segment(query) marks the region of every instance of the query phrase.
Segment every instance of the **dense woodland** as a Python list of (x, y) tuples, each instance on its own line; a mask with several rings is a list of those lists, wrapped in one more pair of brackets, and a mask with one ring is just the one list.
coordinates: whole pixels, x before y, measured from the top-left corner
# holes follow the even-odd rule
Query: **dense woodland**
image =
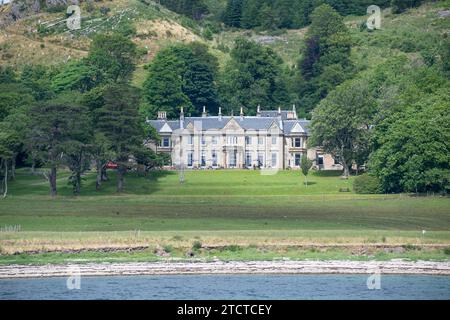
[[(159, 167), (168, 160), (144, 147), (143, 141), (158, 138), (156, 133), (145, 125), (145, 117), (154, 118), (159, 110), (165, 110), (171, 118), (177, 117), (181, 105), (189, 115), (199, 115), (204, 105), (213, 113), (221, 106), (227, 114), (244, 107), (246, 114), (255, 114), (257, 104), (267, 108), (296, 104), (300, 115), (312, 120), (310, 145), (320, 146), (340, 160), (345, 169), (343, 174), (347, 177), (353, 164), (358, 168), (356, 173), (365, 172), (355, 183), (362, 192), (450, 192), (450, 186), (450, 79), (450, 40), (446, 34), (417, 43), (395, 42), (401, 52), (417, 51), (419, 58), (413, 61), (405, 55), (398, 55), (372, 69), (349, 57), (356, 41), (343, 21), (343, 14), (363, 14), (368, 1), (318, 1), (284, 0), (275, 1), (229, 0), (222, 16), (226, 25), (237, 28), (297, 28), (308, 24), (304, 44), (298, 46), (298, 63), (289, 67), (274, 50), (245, 37), (237, 38), (223, 67), (206, 43), (197, 42), (172, 44), (162, 49), (145, 68), (145, 81), (141, 88), (132, 85), (131, 79), (139, 57), (139, 49), (128, 34), (114, 32), (95, 34), (87, 57), (60, 66), (26, 65), (21, 70), (6, 66), (0, 67), (0, 166), (1, 192), (7, 196), (8, 181), (13, 180), (16, 166), (29, 166), (34, 173), (44, 175), (49, 182), (51, 194), (57, 195), (56, 181), (59, 168), (64, 167), (71, 171), (70, 179), (75, 195), (80, 193), (84, 174), (90, 170), (97, 171), (97, 189), (107, 178), (106, 164), (111, 161), (118, 165), (118, 193), (124, 189), (124, 175), (130, 168), (148, 170)], [(160, 1), (169, 8), (196, 19), (206, 19), (208, 10), (201, 1), (172, 1)], [(393, 0), (392, 5), (396, 15), (420, 2)], [(306, 6), (304, 10), (287, 10), (296, 5)], [(303, 16), (291, 16), (292, 12), (300, 12)], [(370, 32), (362, 25), (360, 33)], [(387, 1), (379, 1), (379, 5), (388, 6)], [(264, 16), (263, 12), (270, 12), (271, 16)]]

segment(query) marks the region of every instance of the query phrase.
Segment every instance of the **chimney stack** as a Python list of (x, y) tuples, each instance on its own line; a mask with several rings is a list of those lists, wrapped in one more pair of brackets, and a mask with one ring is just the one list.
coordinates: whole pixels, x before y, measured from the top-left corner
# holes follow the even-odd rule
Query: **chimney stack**
[(158, 120), (166, 120), (167, 118), (167, 112), (165, 111), (158, 111)]
[(222, 109), (223, 108), (219, 107), (218, 117), (219, 121), (222, 121)]
[(261, 109), (259, 104), (257, 107), (257, 116), (260, 117), (261, 115)]
[(240, 111), (240, 117), (242, 121), (244, 118), (243, 106), (242, 108), (241, 106)]
[(202, 117), (205, 118), (207, 117), (206, 106), (203, 106), (203, 108)]
[(184, 113), (184, 109), (185, 108), (181, 107), (180, 112), (180, 128), (183, 129), (184, 129), (184, 122), (185, 118)]

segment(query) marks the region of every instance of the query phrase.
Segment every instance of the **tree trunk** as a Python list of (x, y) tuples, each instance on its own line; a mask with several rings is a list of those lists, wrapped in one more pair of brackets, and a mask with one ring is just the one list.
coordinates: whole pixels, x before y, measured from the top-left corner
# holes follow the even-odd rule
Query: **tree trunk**
[(6, 198), (8, 190), (8, 163), (7, 158), (4, 162), (5, 169), (4, 186), (3, 198)]
[(57, 194), (57, 187), (56, 182), (57, 170), (56, 166), (53, 165), (51, 168), (50, 173), (48, 178), (50, 186), (50, 194), (52, 198), (55, 198)]
[(124, 178), (125, 173), (126, 171), (126, 167), (122, 165), (119, 165), (117, 172), (118, 174), (117, 191), (119, 193), (123, 192)]
[(76, 175), (75, 180), (76, 178), (75, 184), (74, 193), (76, 196), (80, 195), (81, 183), (81, 176), (80, 172), (77, 172)]
[(96, 189), (97, 191), (100, 190), (102, 183), (103, 180), (102, 179), (103, 168), (102, 163), (100, 160), (96, 160), (96, 168), (97, 172), (96, 183)]
[(15, 180), (15, 176), (16, 162), (16, 156), (15, 154), (12, 158), (11, 163), (11, 180)]
[(347, 162), (344, 157), (341, 157), (342, 160), (343, 170), (344, 168), (343, 177), (348, 178), (350, 174), (349, 172), (349, 168)]
[(102, 163), (101, 172), (101, 180), (104, 181), (108, 181), (107, 170), (106, 165), (103, 165)]

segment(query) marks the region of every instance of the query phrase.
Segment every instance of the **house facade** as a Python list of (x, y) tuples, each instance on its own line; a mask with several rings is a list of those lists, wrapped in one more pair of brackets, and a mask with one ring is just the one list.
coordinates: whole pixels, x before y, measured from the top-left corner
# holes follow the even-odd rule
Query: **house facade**
[(291, 110), (279, 110), (263, 111), (258, 107), (257, 116), (245, 116), (241, 108), (240, 116), (224, 116), (220, 108), (217, 116), (208, 115), (205, 107), (201, 117), (185, 117), (182, 107), (180, 114), (180, 118), (176, 120), (168, 120), (165, 112), (159, 112), (157, 120), (147, 120), (147, 123), (155, 128), (161, 137), (161, 141), (156, 145), (151, 143), (147, 145), (157, 152), (170, 154), (172, 168), (213, 169), (243, 169), (247, 168), (294, 169), (299, 169), (302, 156), (307, 156), (313, 161), (317, 169), (328, 170), (337, 170), (342, 168), (331, 156), (323, 153), (320, 149), (308, 148), (309, 127), (309, 121), (304, 119), (298, 119), (295, 107)]

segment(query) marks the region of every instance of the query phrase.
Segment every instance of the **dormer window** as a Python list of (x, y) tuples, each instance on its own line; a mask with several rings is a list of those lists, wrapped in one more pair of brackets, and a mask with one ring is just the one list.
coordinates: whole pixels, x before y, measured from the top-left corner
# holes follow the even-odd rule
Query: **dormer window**
[(161, 140), (161, 147), (166, 148), (170, 148), (171, 143), (170, 138), (171, 137), (163, 137)]

